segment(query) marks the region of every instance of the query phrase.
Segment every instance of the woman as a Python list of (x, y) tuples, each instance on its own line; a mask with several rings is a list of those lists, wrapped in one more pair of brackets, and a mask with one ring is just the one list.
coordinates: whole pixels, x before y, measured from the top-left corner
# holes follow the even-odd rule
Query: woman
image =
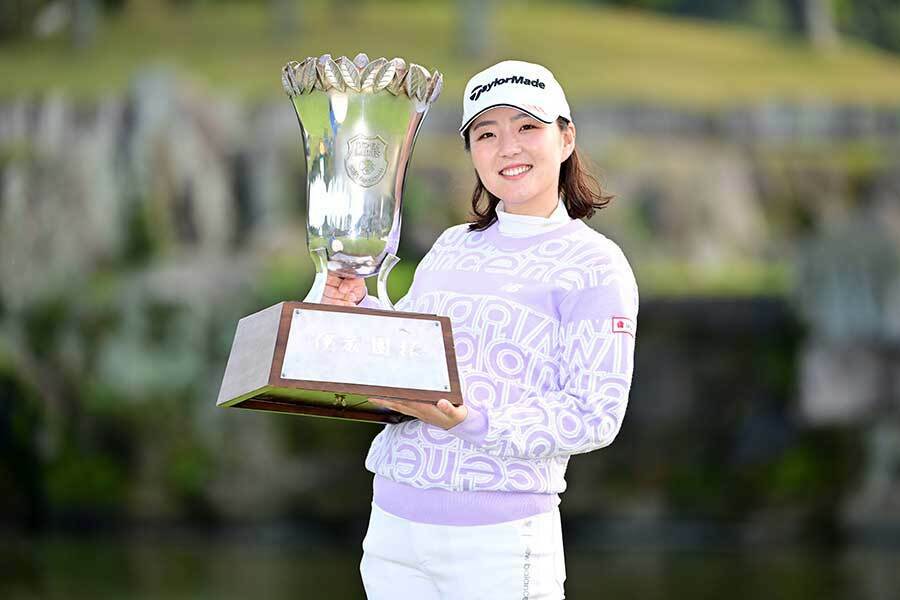
[[(476, 221), (446, 230), (419, 264), (409, 292), (396, 306), (400, 310), (446, 315), (451, 319), (464, 400), (463, 406), (375, 400), (379, 404), (417, 419), (386, 427), (373, 441), (365, 466), (375, 474), (372, 512), (360, 569), (368, 598), (453, 599), (562, 598), (565, 572), (558, 504), (569, 456), (610, 445), (621, 427), (630, 388), (638, 303), (637, 287), (628, 263), (616, 244), (581, 222), (609, 202), (584, 170), (575, 145), (576, 132), (564, 93), (550, 71), (536, 64), (506, 60), (475, 75), (466, 85), (461, 133), (478, 179), (472, 201)], [(378, 307), (361, 280), (330, 277), (324, 300), (329, 303)]]

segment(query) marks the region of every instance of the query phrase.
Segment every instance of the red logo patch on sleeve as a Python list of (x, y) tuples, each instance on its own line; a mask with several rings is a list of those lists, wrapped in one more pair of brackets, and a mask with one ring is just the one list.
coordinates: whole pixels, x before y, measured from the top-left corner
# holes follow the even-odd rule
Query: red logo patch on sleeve
[(625, 333), (634, 337), (635, 333), (635, 321), (626, 317), (612, 317), (612, 333)]

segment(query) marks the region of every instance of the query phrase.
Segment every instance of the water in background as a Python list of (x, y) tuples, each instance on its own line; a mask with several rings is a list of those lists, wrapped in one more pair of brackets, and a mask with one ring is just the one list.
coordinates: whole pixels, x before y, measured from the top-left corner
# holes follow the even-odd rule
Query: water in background
[[(8, 539), (0, 540), (0, 597), (11, 600), (29, 598), (134, 598), (262, 598), (271, 599), (326, 598), (330, 600), (365, 598), (357, 569), (362, 549), (357, 545), (327, 545), (295, 539), (249, 539), (239, 536), (213, 537), (180, 534), (160, 536), (74, 538)], [(892, 600), (900, 588), (900, 551), (888, 548), (852, 548), (841, 551), (791, 547), (760, 547), (743, 551), (723, 550), (665, 550), (635, 547), (594, 551), (571, 545), (567, 549), (567, 597), (572, 598), (705, 599), (813, 598), (820, 600)]]

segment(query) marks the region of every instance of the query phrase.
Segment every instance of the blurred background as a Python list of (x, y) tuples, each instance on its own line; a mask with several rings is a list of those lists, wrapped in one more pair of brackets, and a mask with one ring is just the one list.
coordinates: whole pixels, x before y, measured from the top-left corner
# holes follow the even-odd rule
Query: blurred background
[(214, 404), (238, 318), (277, 302), (304, 297), (312, 278), (304, 224), (305, 175), (299, 126), (279, 81), (284, 63), (322, 54), (400, 57), (444, 73), (445, 88), (419, 135), (406, 186), (401, 261), (390, 281), (395, 301), (408, 287), (416, 263), (443, 229), (467, 219), (474, 173), (458, 136), (462, 89), (469, 76), (498, 60), (517, 57), (550, 66), (567, 91), (582, 146), (615, 201), (589, 222), (624, 248), (637, 276), (642, 298), (635, 373), (627, 419), (613, 446), (572, 459), (562, 506), (571, 598), (895, 598), (900, 586), (900, 0), (638, 0), (553, 2), (484, 0), (401, 2), (298, 0), (3, 0), (0, 4), (0, 594), (5, 598), (237, 598), (362, 598), (357, 568), (371, 500), (371, 477), (362, 462), (377, 425), (216, 408)]

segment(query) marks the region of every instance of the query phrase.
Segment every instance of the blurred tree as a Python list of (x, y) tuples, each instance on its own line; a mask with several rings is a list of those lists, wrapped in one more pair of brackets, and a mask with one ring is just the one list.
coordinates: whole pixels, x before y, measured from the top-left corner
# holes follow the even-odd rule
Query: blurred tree
[(837, 33), (834, 20), (834, 0), (780, 0), (789, 16), (790, 29), (794, 32), (803, 35), (816, 49), (825, 50), (834, 47), (837, 43)]
[(457, 52), (460, 56), (467, 58), (481, 58), (489, 52), (489, 42), (492, 37), (489, 25), (492, 19), (492, 0), (456, 0), (458, 21)]
[(41, 524), (45, 507), (43, 484), (43, 468), (38, 438), (32, 434), (42, 426), (38, 403), (35, 398), (37, 390), (32, 389), (11, 372), (10, 365), (3, 364), (3, 358), (0, 354), (0, 495), (3, 499), (4, 509), (0, 515), (0, 524), (18, 526), (33, 529)]
[(816, 48), (825, 49), (834, 47), (837, 41), (832, 0), (802, 0), (802, 23), (807, 38)]
[(0, 4), (0, 41), (23, 36), (31, 31), (35, 19), (39, 12), (50, 3), (46, 0), (3, 0)]
[(98, 15), (97, 0), (71, 0), (72, 4), (71, 17), (71, 37), (73, 46), (77, 49), (82, 49), (92, 45), (96, 36)]
[(102, 16), (122, 9), (129, 0), (3, 0), (0, 4), (0, 41), (32, 36), (41, 37), (48, 37), (69, 32), (72, 44), (77, 48), (83, 48), (91, 45), (95, 39), (99, 22)]
[(815, 47), (824, 48), (835, 46), (839, 31), (860, 38), (889, 51), (900, 52), (900, 0), (717, 0), (712, 2), (701, 0), (583, 0), (593, 4), (602, 4), (632, 7), (671, 14), (747, 23), (773, 30), (785, 30), (804, 35)]
[[(824, 50), (835, 47), (838, 40), (835, 18), (835, 0), (772, 0), (775, 4), (779, 4), (784, 17), (783, 26), (775, 28), (804, 36), (811, 45), (817, 49)], [(755, 24), (765, 26), (770, 24), (756, 20)]]
[(860, 37), (884, 49), (894, 52), (900, 52), (900, 0), (838, 0), (836, 9), (839, 28), (852, 35)]

